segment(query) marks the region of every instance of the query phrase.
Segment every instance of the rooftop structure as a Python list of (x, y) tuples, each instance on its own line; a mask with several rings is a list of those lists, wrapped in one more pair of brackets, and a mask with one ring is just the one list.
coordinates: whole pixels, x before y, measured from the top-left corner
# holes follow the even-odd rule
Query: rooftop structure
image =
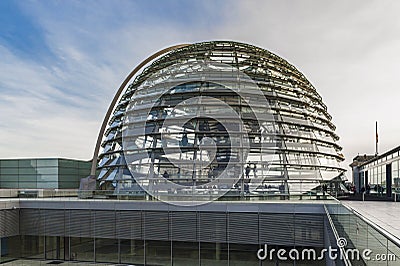
[(400, 193), (400, 180), (399, 176), (400, 154), (400, 146), (379, 155), (374, 156), (370, 155), (358, 156), (354, 158), (353, 163), (349, 165), (351, 166), (353, 171), (353, 179), (357, 192), (366, 192), (368, 186), (370, 189), (369, 194), (384, 196), (390, 199), (393, 197), (393, 192)]
[(37, 158), (32, 159), (0, 159), (0, 189), (78, 189), (80, 179), (89, 175), (91, 162), (73, 159), (51, 158)]
[(345, 170), (339, 165), (343, 158), (334, 126), (326, 107), (317, 91), (302, 73), (284, 59), (262, 48), (242, 43), (227, 41), (214, 41), (179, 46), (157, 54), (158, 58), (150, 64), (122, 91), (117, 103), (111, 106), (112, 116), (106, 118), (107, 127), (101, 144), (102, 150), (98, 155), (98, 181), (101, 188), (119, 192), (149, 190), (151, 184), (153, 191), (159, 195), (179, 192), (187, 188), (199, 194), (217, 188), (224, 193), (233, 192), (271, 193), (278, 190), (287, 194), (308, 192), (323, 183), (341, 179)]

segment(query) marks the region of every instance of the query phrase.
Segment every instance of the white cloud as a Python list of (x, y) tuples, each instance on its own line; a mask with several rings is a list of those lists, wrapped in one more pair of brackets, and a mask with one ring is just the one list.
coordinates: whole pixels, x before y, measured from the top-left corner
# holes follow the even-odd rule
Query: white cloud
[(400, 125), (397, 121), (397, 100), (400, 96), (397, 84), (400, 84), (400, 77), (397, 73), (400, 66), (400, 56), (398, 32), (400, 31), (400, 21), (397, 11), (400, 7), (400, 3), (396, 1), (316, 1), (240, 1), (230, 10), (225, 11), (226, 22), (219, 26), (219, 33), (226, 38), (243, 40), (271, 50), (295, 65), (315, 86), (326, 104), (336, 126), (346, 159), (344, 166), (348, 165), (357, 153), (366, 153), (373, 154), (375, 150), (375, 121), (379, 120), (380, 151), (383, 152), (399, 145)]
[[(380, 138), (381, 152), (397, 145), (400, 126), (397, 122), (397, 100), (400, 96), (397, 86), (400, 82), (398, 72), (400, 61), (400, 55), (398, 34), (400, 27), (397, 11), (400, 5), (397, 1), (303, 1), (238, 1), (218, 2), (219, 8), (213, 8), (214, 2), (198, 2), (192, 10), (147, 10), (143, 15), (138, 2), (85, 2), (75, 1), (66, 3), (52, 2), (24, 3), (24, 7), (45, 32), (47, 46), (55, 56), (52, 62), (37, 63), (24, 59), (0, 46), (0, 87), (7, 88), (0, 98), (1, 109), (0, 118), (0, 157), (45, 156), (59, 156), (83, 158), (90, 158), (99, 127), (109, 103), (119, 85), (132, 68), (149, 55), (156, 51), (173, 44), (218, 39), (231, 39), (255, 44), (276, 53), (295, 65), (317, 88), (333, 117), (347, 159), (346, 164), (358, 153), (374, 153), (374, 120), (380, 120)], [(187, 16), (181, 12), (190, 13), (191, 21), (186, 21)]]

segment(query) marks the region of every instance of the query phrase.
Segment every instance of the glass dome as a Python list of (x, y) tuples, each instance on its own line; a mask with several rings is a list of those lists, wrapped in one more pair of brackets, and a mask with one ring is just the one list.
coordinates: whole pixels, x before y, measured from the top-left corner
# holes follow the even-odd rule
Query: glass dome
[(229, 193), (256, 195), (268, 193), (304, 193), (316, 188), (323, 182), (340, 179), (345, 171), (339, 164), (343, 159), (334, 126), (321, 97), (311, 83), (292, 65), (280, 57), (264, 49), (242, 43), (227, 41), (214, 41), (193, 44), (172, 51), (154, 61), (142, 71), (126, 89), (115, 108), (104, 137), (98, 165), (100, 172), (97, 178), (102, 189), (111, 189), (118, 193), (139, 193), (144, 191), (158, 198), (169, 195), (213, 195), (219, 197)]

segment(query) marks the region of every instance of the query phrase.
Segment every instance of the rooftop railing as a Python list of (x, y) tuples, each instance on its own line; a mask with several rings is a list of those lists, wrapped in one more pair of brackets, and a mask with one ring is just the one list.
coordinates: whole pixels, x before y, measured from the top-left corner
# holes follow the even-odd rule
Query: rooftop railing
[[(375, 223), (355, 210), (339, 201), (335, 200), (326, 204), (327, 215), (331, 217), (332, 222), (337, 232), (337, 236), (344, 241), (346, 245), (343, 247), (350, 262), (354, 265), (399, 265), (400, 261), (400, 240), (398, 237), (391, 234)], [(357, 250), (359, 257), (354, 257), (353, 252)]]

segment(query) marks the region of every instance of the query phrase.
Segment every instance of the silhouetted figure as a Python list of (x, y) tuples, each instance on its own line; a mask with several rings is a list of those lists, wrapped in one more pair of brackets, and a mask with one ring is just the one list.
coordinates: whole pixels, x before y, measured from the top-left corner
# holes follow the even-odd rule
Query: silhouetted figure
[(167, 171), (164, 171), (163, 176), (163, 178), (168, 179), (169, 179), (169, 175)]
[(282, 183), (280, 186), (279, 184), (279, 190), (281, 194), (284, 194), (285, 192), (285, 187)]
[(245, 172), (246, 178), (249, 178), (250, 170), (251, 170), (249, 165), (247, 165), (245, 169)]
[(322, 186), (323, 195), (325, 196), (325, 194), (327, 191), (327, 186), (328, 185), (324, 184)]
[(249, 193), (249, 184), (245, 183), (244, 186), (244, 191), (245, 193)]
[(188, 138), (186, 133), (185, 133), (182, 138), (181, 143), (182, 146), (184, 147), (188, 146)]

